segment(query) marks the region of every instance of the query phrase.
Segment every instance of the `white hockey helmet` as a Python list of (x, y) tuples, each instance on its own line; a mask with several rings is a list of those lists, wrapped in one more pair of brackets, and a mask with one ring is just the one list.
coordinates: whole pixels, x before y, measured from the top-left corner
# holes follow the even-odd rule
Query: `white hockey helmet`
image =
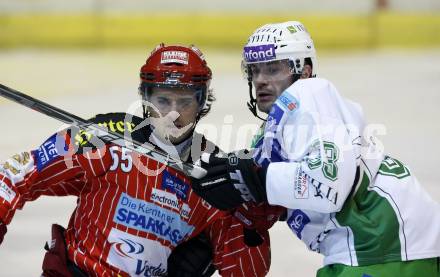
[(293, 70), (295, 74), (301, 74), (303, 68), (305, 63), (305, 59), (310, 59), (313, 69), (313, 74), (316, 75), (316, 70), (317, 64), (316, 57), (316, 53), (313, 41), (305, 26), (301, 22), (295, 21), (289, 21), (284, 23), (266, 24), (259, 28), (249, 37), (248, 41), (243, 50), (243, 66), (251, 64), (281, 60), (290, 60), (294, 66)]
[(316, 53), (313, 41), (309, 33), (303, 24), (297, 21), (289, 21), (282, 23), (273, 23), (264, 25), (256, 29), (249, 38), (243, 50), (242, 70), (248, 81), (249, 86), (250, 100), (248, 107), (254, 115), (260, 118), (257, 114), (256, 109), (256, 101), (252, 93), (252, 79), (250, 67), (253, 64), (265, 63), (269, 62), (287, 60), (293, 76), (292, 83), (299, 79), (302, 73), (303, 68), (305, 64), (309, 64), (312, 68), (312, 77), (316, 77), (317, 67)]

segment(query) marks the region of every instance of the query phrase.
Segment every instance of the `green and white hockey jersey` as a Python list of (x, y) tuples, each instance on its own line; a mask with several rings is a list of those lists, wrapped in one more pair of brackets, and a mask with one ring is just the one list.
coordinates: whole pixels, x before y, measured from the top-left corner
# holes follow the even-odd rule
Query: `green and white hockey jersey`
[(254, 159), (259, 164), (267, 168), (266, 188), (269, 204), (285, 206), (288, 210), (287, 223), (292, 230), (311, 250), (319, 252), (325, 256), (324, 265), (338, 263), (353, 266), (420, 259), (440, 256), (440, 205), (431, 199), (405, 165), (396, 159), (383, 154), (382, 144), (374, 140), (373, 131), (365, 123), (360, 106), (341, 97), (334, 86), (325, 79), (312, 78), (297, 81), (282, 94), (273, 105), (264, 128), (264, 134), (255, 145)]

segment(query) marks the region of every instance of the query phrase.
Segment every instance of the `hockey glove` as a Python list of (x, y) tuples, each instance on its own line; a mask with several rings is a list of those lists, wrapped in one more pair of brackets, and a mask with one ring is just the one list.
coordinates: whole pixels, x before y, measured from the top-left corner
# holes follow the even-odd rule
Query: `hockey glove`
[(243, 204), (236, 209), (233, 213), (234, 217), (242, 222), (243, 226), (244, 242), (249, 246), (254, 247), (260, 245), (263, 241), (262, 237), (279, 219), (286, 211), (285, 207), (277, 206), (271, 206), (266, 202), (258, 204), (248, 203)]
[(241, 221), (244, 226), (249, 229), (255, 229), (262, 234), (269, 229), (281, 218), (283, 214), (287, 212), (286, 208), (280, 206), (276, 206), (270, 205), (266, 202), (257, 204), (249, 203), (243, 204), (236, 209), (233, 213), (234, 217)]
[(179, 245), (172, 251), (167, 263), (169, 277), (184, 277), (199, 276), (204, 277), (211, 276), (216, 270), (212, 262), (213, 250), (208, 238), (203, 233)]
[(230, 153), (225, 156), (221, 157), (210, 154), (203, 154), (201, 158), (201, 166), (208, 172), (202, 179), (192, 179), (192, 187), (195, 192), (213, 206), (221, 210), (229, 210), (237, 207), (242, 203), (251, 201), (259, 203), (267, 200), (265, 187), (266, 169), (257, 166), (254, 162), (251, 156), (246, 149), (236, 153)]

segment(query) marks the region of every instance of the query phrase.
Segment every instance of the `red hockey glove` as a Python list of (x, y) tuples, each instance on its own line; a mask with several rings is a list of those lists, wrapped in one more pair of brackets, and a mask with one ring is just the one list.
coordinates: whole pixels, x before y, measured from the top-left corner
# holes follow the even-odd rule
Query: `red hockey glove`
[(286, 210), (284, 207), (278, 206), (272, 206), (265, 202), (257, 204), (248, 202), (238, 207), (233, 213), (236, 218), (240, 220), (247, 229), (255, 229), (259, 232), (263, 233), (269, 229), (278, 221), (280, 217)]
[(262, 236), (278, 221), (281, 216), (285, 213), (286, 209), (282, 207), (278, 206), (271, 206), (265, 202), (258, 204), (251, 203), (242, 204), (242, 205), (235, 210), (233, 214), (237, 219), (241, 221), (243, 225), (244, 242), (249, 246), (253, 247), (258, 246), (264, 241)]

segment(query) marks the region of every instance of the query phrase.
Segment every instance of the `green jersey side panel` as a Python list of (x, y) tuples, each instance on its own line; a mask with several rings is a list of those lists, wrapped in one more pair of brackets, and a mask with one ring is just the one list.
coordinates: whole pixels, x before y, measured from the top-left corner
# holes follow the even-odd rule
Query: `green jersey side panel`
[(370, 181), (366, 173), (364, 171), (360, 186), (354, 196), (349, 196), (340, 212), (336, 214), (336, 218), (341, 226), (346, 226), (350, 228), (353, 234), (357, 259), (359, 266), (376, 263), (381, 263), (389, 261), (397, 261), (401, 260), (401, 244), (399, 238), (399, 223), (395, 211), (386, 198), (384, 198), (374, 191), (369, 189)]

